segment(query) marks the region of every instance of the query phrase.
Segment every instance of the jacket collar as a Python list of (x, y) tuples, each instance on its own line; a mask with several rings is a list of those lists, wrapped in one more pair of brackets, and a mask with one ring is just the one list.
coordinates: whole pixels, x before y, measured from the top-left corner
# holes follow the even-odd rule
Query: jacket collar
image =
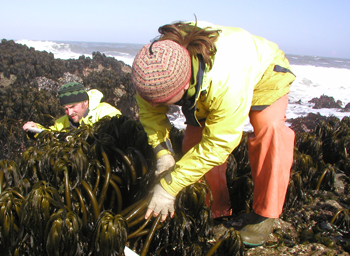
[(205, 67), (205, 63), (203, 59), (202, 55), (198, 54), (197, 56), (193, 56), (192, 59), (192, 73), (191, 82), (189, 88), (184, 95), (181, 100), (175, 103), (176, 105), (183, 106), (185, 105), (190, 109), (194, 108), (198, 99), (201, 89), (203, 78)]
[(205, 67), (205, 64), (202, 56), (197, 54), (197, 58), (192, 58), (192, 64), (193, 70), (192, 74), (190, 87), (180, 101), (176, 102), (175, 105), (182, 106), (182, 111), (186, 118), (186, 123), (195, 126), (201, 126), (196, 117), (195, 114), (197, 102), (200, 94), (202, 94), (201, 89)]

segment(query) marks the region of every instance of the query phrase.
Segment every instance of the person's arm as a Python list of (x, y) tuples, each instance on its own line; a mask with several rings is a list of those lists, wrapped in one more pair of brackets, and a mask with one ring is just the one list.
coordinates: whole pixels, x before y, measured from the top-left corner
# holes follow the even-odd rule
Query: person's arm
[(44, 129), (54, 131), (61, 131), (61, 130), (70, 126), (69, 121), (69, 119), (67, 115), (65, 115), (55, 120), (55, 123), (51, 126), (48, 127), (50, 128), (46, 128), (40, 125), (38, 125), (40, 129), (41, 126)]
[(41, 132), (45, 130), (50, 130), (40, 124), (36, 123), (32, 121), (29, 121), (25, 123), (22, 128), (23, 128), (23, 130), (27, 132), (27, 137), (31, 139), (33, 139), (37, 137)]
[(225, 91), (221, 95), (217, 95), (210, 105), (209, 114), (206, 120), (205, 127), (203, 131), (201, 142), (187, 152), (175, 165), (174, 171), (165, 179), (161, 179), (161, 185), (170, 195), (175, 196), (183, 188), (201, 179), (203, 175), (214, 167), (220, 165), (226, 161), (229, 155), (240, 142), (242, 135), (243, 129), (248, 117), (250, 106), (249, 97), (244, 97), (243, 94), (232, 97), (229, 95), (235, 95)]
[(174, 204), (176, 196), (181, 189), (201, 179), (203, 175), (214, 167), (223, 163), (232, 151), (240, 142), (242, 135), (243, 128), (247, 119), (250, 107), (250, 102), (249, 97), (242, 97), (245, 93), (237, 95), (233, 98), (227, 95), (235, 95), (223, 90), (221, 95), (211, 98), (216, 100), (209, 100), (210, 104), (208, 108), (210, 112), (207, 117), (205, 127), (203, 131), (201, 142), (187, 152), (175, 165), (174, 170), (170, 173), (165, 175), (155, 187), (153, 196), (144, 217), (147, 218), (152, 214), (156, 217), (160, 212), (162, 215), (161, 221), (165, 221), (169, 212), (170, 217), (174, 216)]
[(139, 114), (140, 120), (148, 136), (148, 140), (153, 149), (156, 156), (156, 166), (155, 175), (158, 176), (167, 171), (173, 168), (175, 164), (175, 160), (173, 155), (171, 145), (169, 137), (169, 132), (171, 129), (171, 125), (166, 115), (168, 108), (167, 106), (162, 106), (152, 107), (148, 102), (144, 100), (137, 94), (137, 100), (139, 108)]
[(165, 145), (168, 138), (169, 140), (169, 133), (172, 127), (170, 123), (166, 114), (168, 111), (168, 106), (163, 105), (159, 105), (153, 108), (150, 103), (142, 99), (137, 93), (136, 98), (139, 108), (139, 115), (140, 121), (144, 128), (148, 136), (148, 141), (154, 150), (158, 158), (165, 154), (171, 154)]

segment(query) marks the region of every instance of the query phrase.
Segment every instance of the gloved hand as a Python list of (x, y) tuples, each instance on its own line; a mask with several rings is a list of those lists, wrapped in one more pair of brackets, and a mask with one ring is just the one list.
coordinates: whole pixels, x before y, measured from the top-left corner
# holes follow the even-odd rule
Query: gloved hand
[(158, 176), (164, 172), (172, 168), (175, 164), (175, 160), (173, 156), (169, 154), (165, 154), (158, 158), (156, 164), (156, 169), (155, 173), (157, 177)]
[(145, 219), (149, 219), (148, 218), (153, 211), (153, 217), (157, 217), (160, 212), (162, 215), (161, 222), (165, 221), (169, 211), (171, 219), (174, 215), (174, 209), (175, 197), (171, 195), (166, 191), (163, 188), (160, 184), (156, 184), (154, 188), (153, 195), (149, 204), (145, 215)]

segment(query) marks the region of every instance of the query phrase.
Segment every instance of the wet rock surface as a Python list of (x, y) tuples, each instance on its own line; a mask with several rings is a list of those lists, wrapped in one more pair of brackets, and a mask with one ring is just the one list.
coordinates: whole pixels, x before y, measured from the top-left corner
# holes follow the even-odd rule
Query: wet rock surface
[(319, 114), (310, 113), (305, 116), (292, 119), (288, 119), (287, 122), (291, 124), (290, 128), (294, 130), (296, 132), (310, 132), (315, 129), (319, 121), (323, 121), (327, 119), (328, 118)]
[(318, 98), (314, 98), (309, 101), (309, 103), (314, 103), (313, 109), (330, 108), (336, 108), (341, 109), (342, 107), (342, 102), (338, 100), (339, 101), (335, 101), (333, 97), (325, 96), (327, 95), (323, 95)]

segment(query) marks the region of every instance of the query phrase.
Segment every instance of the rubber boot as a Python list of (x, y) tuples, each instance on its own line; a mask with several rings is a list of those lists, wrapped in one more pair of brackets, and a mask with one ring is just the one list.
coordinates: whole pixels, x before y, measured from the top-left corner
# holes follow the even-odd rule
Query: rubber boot
[(245, 226), (239, 231), (241, 236), (242, 242), (248, 247), (255, 247), (263, 245), (268, 238), (268, 237), (272, 232), (273, 230), (274, 218), (267, 218), (259, 215), (253, 212), (249, 222), (250, 223)]

